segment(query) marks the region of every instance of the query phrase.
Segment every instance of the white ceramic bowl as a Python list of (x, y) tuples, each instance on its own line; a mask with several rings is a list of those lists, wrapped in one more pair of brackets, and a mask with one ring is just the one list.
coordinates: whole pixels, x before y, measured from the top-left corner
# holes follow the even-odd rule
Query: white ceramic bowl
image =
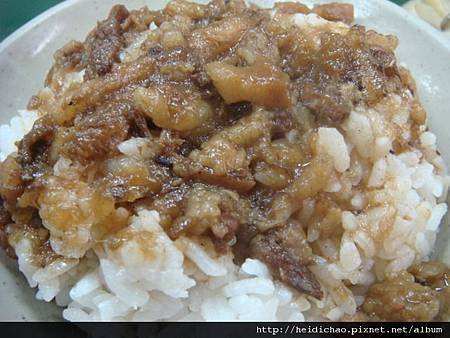
[[(45, 76), (52, 63), (52, 54), (66, 42), (72, 39), (83, 40), (86, 35), (95, 25), (97, 20), (105, 18), (110, 8), (121, 0), (68, 0), (40, 15), (15, 32), (0, 44), (0, 124), (5, 123), (20, 109), (25, 107), (30, 96), (42, 87)], [(397, 53), (399, 60), (407, 64), (417, 82), (421, 99), (429, 115), (430, 127), (437, 136), (441, 151), (446, 162), (450, 163), (450, 42), (436, 30), (399, 7), (385, 0), (348, 0), (343, 2), (354, 3), (356, 11), (356, 22), (383, 33), (394, 34), (400, 38), (400, 46)], [(15, 263), (0, 253), (0, 320), (61, 320), (61, 310), (53, 303), (48, 304), (34, 299), (35, 291), (29, 288), (24, 279), (17, 271)], [(444, 220), (435, 255), (450, 263), (450, 241), (448, 221)], [(126, 0), (127, 8), (137, 8), (146, 5), (154, 9), (164, 7), (168, 0)], [(265, 6), (271, 6), (274, 0), (253, 0), (252, 2)], [(320, 1), (302, 1), (310, 5)]]

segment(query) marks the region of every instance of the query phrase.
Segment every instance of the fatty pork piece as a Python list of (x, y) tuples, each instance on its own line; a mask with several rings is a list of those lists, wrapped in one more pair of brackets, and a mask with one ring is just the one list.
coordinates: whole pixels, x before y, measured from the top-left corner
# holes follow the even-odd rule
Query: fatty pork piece
[[(174, 201), (181, 207), (178, 211), (178, 216), (172, 215), (174, 219), (168, 231), (170, 237), (177, 238), (182, 234), (187, 234), (192, 236), (211, 235), (213, 240), (217, 244), (223, 245), (232, 240), (239, 225), (248, 222), (250, 211), (250, 207), (248, 202), (240, 198), (238, 194), (230, 190), (214, 187), (207, 186), (202, 184), (196, 184), (187, 190), (182, 198), (178, 198), (178, 203)], [(177, 198), (176, 193), (173, 197)]]
[(115, 63), (112, 67), (111, 71), (101, 77), (97, 77), (86, 81), (80, 85), (63, 92), (56, 97), (55, 101), (47, 107), (40, 108), (51, 113), (56, 123), (63, 124), (73, 120), (78, 112), (82, 112), (91, 107), (97, 106), (105, 102), (109, 95), (120, 90), (129, 85), (140, 81), (147, 78), (153, 74), (155, 70), (155, 60), (149, 56), (144, 55), (131, 63)]
[(417, 282), (423, 285), (431, 288), (437, 292), (440, 303), (439, 313), (436, 319), (440, 321), (450, 321), (450, 304), (448, 301), (450, 298), (450, 268), (442, 262), (434, 261), (425, 262), (412, 266), (408, 271), (413, 274)]
[(181, 15), (186, 16), (192, 19), (201, 19), (205, 18), (208, 14), (208, 6), (206, 5), (199, 4), (182, 0), (174, 0), (170, 1), (164, 9), (163, 12), (173, 17), (177, 15)]
[(157, 87), (146, 88), (138, 87), (134, 93), (134, 101), (136, 108), (148, 117), (152, 119), (153, 123), (159, 127), (176, 131), (188, 131), (198, 128), (212, 117), (212, 109), (209, 103), (201, 98), (200, 93), (188, 86), (176, 85), (160, 85)]
[(224, 129), (212, 137), (201, 145), (200, 149), (191, 152), (188, 158), (178, 155), (173, 155), (170, 160), (173, 164), (174, 172), (178, 177), (195, 179), (215, 185), (235, 190), (241, 193), (248, 192), (256, 185), (249, 167), (249, 161), (246, 149), (265, 139), (270, 139), (270, 114), (266, 111), (262, 109), (257, 109), (251, 114), (242, 118), (233, 125)]
[(371, 317), (377, 320), (396, 321), (431, 321), (438, 315), (440, 307), (440, 302), (437, 291), (428, 286), (422, 285), (416, 282), (413, 275), (405, 271), (396, 276), (382, 281), (371, 286), (367, 294), (366, 299), (362, 307), (363, 311)]
[(150, 194), (155, 194), (160, 192), (164, 183), (171, 179), (166, 169), (148, 161), (121, 155), (105, 161), (101, 169), (104, 176), (99, 183), (99, 187), (104, 190), (104, 194), (108, 196), (112, 196), (116, 202), (133, 202)]
[(364, 27), (355, 25), (346, 32), (341, 34), (326, 32), (320, 33), (320, 44), (318, 45), (299, 28), (294, 28), (279, 37), (280, 54), (284, 60), (283, 68), (289, 75), (293, 81), (294, 87), (298, 92), (299, 98), (303, 105), (309, 109), (323, 122), (339, 123), (345, 119), (356, 104), (363, 102), (373, 106), (382, 99), (386, 93), (400, 91), (403, 87), (400, 80), (399, 69), (396, 65), (394, 51), (399, 42), (394, 36), (386, 36), (370, 31), (366, 31)]
[(114, 211), (114, 202), (112, 198), (104, 196), (85, 183), (77, 179), (52, 176), (44, 180), (44, 184), (36, 202), (39, 207), (39, 214), (42, 220), (43, 225), (50, 231), (50, 243), (53, 250), (58, 254), (72, 258), (78, 258), (82, 257), (91, 244), (91, 231), (92, 227), (101, 222), (110, 214)]
[(315, 5), (312, 10), (305, 5), (297, 2), (278, 2), (274, 4), (274, 8), (283, 13), (290, 14), (295, 14), (299, 13), (304, 14), (314, 13), (327, 20), (332, 21), (340, 21), (344, 22), (348, 24), (352, 23), (354, 19), (354, 12), (353, 5), (349, 4), (341, 3), (334, 3), (318, 5)]
[(315, 5), (312, 11), (314, 13), (329, 21), (341, 21), (350, 24), (354, 21), (354, 10), (353, 5), (349, 4), (335, 3), (329, 3), (331, 4)]
[(205, 27), (193, 31), (188, 41), (189, 46), (198, 64), (203, 65), (215, 59), (238, 43), (240, 39), (246, 31), (258, 24), (257, 16), (252, 15), (239, 15), (235, 16), (230, 16), (214, 22)]
[(214, 62), (207, 65), (206, 70), (214, 85), (227, 104), (245, 101), (271, 108), (287, 108), (290, 104), (288, 87), (289, 81), (289, 77), (266, 59), (259, 56), (252, 65), (244, 67), (238, 67), (221, 62)]
[(10, 155), (4, 160), (6, 161), (0, 163), (0, 195), (2, 199), (1, 201), (7, 203), (11, 205), (15, 205), (18, 199), (22, 194), (24, 190), (24, 183), (22, 179), (22, 168), (14, 155)]
[(325, 188), (333, 171), (331, 159), (325, 155), (317, 155), (312, 159), (308, 165), (303, 167), (300, 175), (293, 180), (291, 184), (281, 191), (277, 192), (273, 198), (269, 212), (267, 221), (261, 222), (258, 226), (262, 231), (287, 221), (291, 215), (298, 211), (305, 199), (315, 196)]
[(117, 145), (127, 138), (129, 128), (129, 124), (124, 113), (128, 108), (128, 104), (109, 104), (105, 108), (92, 113), (88, 113), (81, 117), (76, 119), (74, 125), (68, 128), (60, 127), (56, 130), (54, 140), (51, 146), (51, 156), (55, 162), (60, 154), (69, 159), (87, 163), (90, 161), (97, 161), (118, 154)]

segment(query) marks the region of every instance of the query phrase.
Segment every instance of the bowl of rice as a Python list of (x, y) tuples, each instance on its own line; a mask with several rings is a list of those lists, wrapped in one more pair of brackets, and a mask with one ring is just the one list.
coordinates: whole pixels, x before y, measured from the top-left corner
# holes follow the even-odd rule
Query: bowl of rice
[(183, 0), (161, 1), (127, 1), (126, 7), (114, 1), (69, 0), (37, 17), (0, 44), (0, 225), (2, 301), (10, 306), (0, 308), (1, 320), (144, 321), (450, 321), (450, 254), (447, 197), (450, 181), (446, 164), (450, 162), (450, 135), (447, 131), (450, 83), (450, 43), (443, 35), (389, 1), (291, 2), (224, 0), (190, 2)]

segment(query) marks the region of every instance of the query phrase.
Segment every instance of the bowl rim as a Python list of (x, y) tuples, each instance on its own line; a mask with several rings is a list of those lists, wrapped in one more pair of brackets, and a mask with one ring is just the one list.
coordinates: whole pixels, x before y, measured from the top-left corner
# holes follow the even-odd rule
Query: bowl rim
[[(0, 44), (0, 54), (12, 44), (30, 31), (35, 27), (60, 11), (84, 0), (66, 0), (56, 5), (51, 7), (27, 22), (6, 37)], [(404, 8), (388, 0), (375, 0), (382, 2), (384, 6), (390, 7), (392, 11), (417, 25), (422, 31), (431, 36), (444, 46), (450, 52), (450, 39), (426, 22), (408, 11)], [(262, 1), (258, 1), (244, 0), (248, 3), (257, 3)], [(296, 2), (302, 2), (302, 0), (292, 0)], [(341, 1), (339, 2), (347, 2), (346, 1)], [(171, 0), (165, 0), (168, 2)]]
[(13, 43), (31, 30), (42, 22), (49, 18), (56, 13), (63, 9), (71, 6), (81, 0), (65, 0), (51, 7), (46, 10), (25, 23), (10, 34), (0, 42), (0, 55), (6, 49)]
[[(90, 0), (66, 0), (50, 8), (24, 24), (4, 39), (0, 44), (0, 54), (7, 52), (9, 48), (15, 44), (22, 44), (21, 39), (32, 31), (33, 29), (60, 12), (75, 5)], [(400, 17), (411, 23), (412, 27), (420, 29), (423, 34), (441, 45), (446, 54), (450, 56), (450, 39), (427, 23), (401, 7), (387, 0), (364, 0), (360, 2), (366, 1), (377, 1), (382, 9), (386, 8), (400, 18)], [(246, 2), (255, 2), (264, 5), (264, 0), (246, 0)], [(290, 0), (292, 1), (309, 3), (313, 2), (310, 0)], [(337, 0), (341, 2), (349, 2), (354, 3), (355, 0)], [(122, 0), (114, 0), (118, 3), (122, 2)], [(151, 1), (147, 0), (148, 5), (151, 5)], [(62, 309), (58, 307), (58, 311), (62, 311)], [(442, 228), (445, 223), (441, 223)], [(170, 0), (165, 0), (163, 1), (167, 2)], [(334, 0), (326, 0), (330, 2)]]

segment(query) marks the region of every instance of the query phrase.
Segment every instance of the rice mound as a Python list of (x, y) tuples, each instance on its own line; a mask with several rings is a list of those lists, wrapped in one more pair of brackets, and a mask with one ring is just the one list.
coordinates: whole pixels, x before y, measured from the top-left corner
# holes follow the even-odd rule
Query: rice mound
[[(411, 129), (408, 121), (412, 108), (407, 98), (391, 95), (374, 109), (360, 107), (354, 110), (343, 124), (342, 131), (335, 128), (319, 128), (316, 144), (318, 151), (328, 154), (333, 160), (335, 171), (328, 184), (326, 192), (346, 191), (353, 209), (342, 212), (343, 235), (336, 240), (320, 239), (320, 231), (311, 225), (307, 230), (308, 242), (315, 242), (324, 254), (315, 258), (319, 262), (310, 268), (326, 292), (323, 301), (304, 295), (273, 279), (266, 265), (255, 259), (248, 259), (240, 266), (234, 264), (232, 254), (216, 257), (201, 244), (183, 237), (173, 242), (159, 225), (159, 214), (155, 211), (142, 209), (137, 215), (130, 217), (127, 230), (130, 240), (114, 249), (104, 245), (91, 250), (81, 259), (59, 259), (42, 269), (32, 265), (30, 242), (24, 237), (14, 245), (20, 268), (31, 287), (38, 287), (37, 298), (48, 302), (54, 299), (58, 305), (64, 307), (63, 317), (69, 321), (122, 320), (155, 321), (159, 320), (182, 321), (276, 320), (291, 321), (318, 320), (339, 320), (345, 315), (354, 315), (361, 304), (370, 285), (429, 258), (434, 246), (440, 223), (447, 210), (446, 198), (450, 180), (443, 160), (437, 151), (435, 134), (420, 129), (420, 146), (413, 150), (396, 155), (391, 152), (393, 130), (401, 130), (406, 138), (410, 137)], [(15, 150), (14, 142), (27, 133), (38, 116), (34, 111), (22, 111), (7, 125), (0, 126), (0, 160)], [(136, 137), (119, 145), (121, 153), (137, 156), (144, 150), (146, 143)], [(296, 24), (316, 26), (330, 23), (313, 15), (296, 15)], [(368, 194), (354, 188), (362, 181), (367, 181), (371, 199), (381, 206), (363, 210)], [(308, 199), (303, 202), (301, 218), (306, 225), (314, 209), (314, 202)], [(358, 153), (369, 165), (351, 161), (352, 153)], [(136, 45), (132, 45), (124, 58), (131, 57)], [(53, 170), (60, 170), (65, 165), (61, 159)], [(73, 74), (66, 81), (78, 81), (79, 75)], [(343, 29), (341, 23), (333, 26), (337, 30)]]

